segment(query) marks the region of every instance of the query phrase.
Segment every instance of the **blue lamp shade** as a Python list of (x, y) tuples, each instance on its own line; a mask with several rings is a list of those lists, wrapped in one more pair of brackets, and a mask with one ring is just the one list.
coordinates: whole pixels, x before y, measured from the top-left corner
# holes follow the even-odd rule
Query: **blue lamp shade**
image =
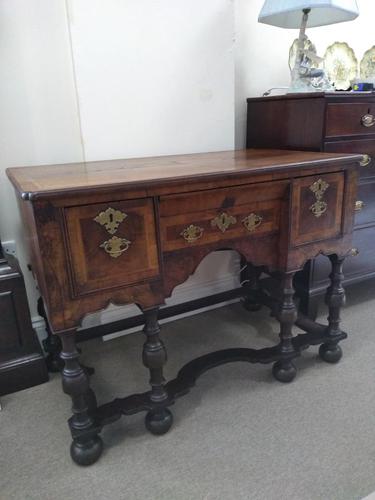
[(308, 20), (308, 26), (313, 27), (333, 24), (353, 20), (359, 15), (357, 4), (355, 0), (313, 0), (309, 1), (303, 0), (266, 0), (260, 13), (258, 19), (259, 22), (284, 28), (299, 28), (301, 24), (302, 12), (305, 9), (310, 9)]

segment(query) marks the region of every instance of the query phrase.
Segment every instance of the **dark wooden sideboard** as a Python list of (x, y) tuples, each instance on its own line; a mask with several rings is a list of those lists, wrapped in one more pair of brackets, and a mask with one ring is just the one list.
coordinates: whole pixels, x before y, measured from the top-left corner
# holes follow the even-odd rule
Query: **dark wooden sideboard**
[[(375, 277), (375, 93), (357, 93), (338, 92), (334, 93), (288, 94), (287, 95), (248, 99), (247, 126), (247, 147), (276, 148), (345, 153), (359, 153), (364, 154), (360, 169), (360, 178), (356, 206), (355, 227), (352, 254), (345, 262), (344, 272), (346, 285), (361, 282)], [(328, 281), (329, 266), (323, 257), (319, 257), (313, 261), (308, 262), (302, 272), (297, 274), (295, 282), (301, 301), (301, 309), (311, 317), (316, 317), (319, 298), (324, 294)]]
[[(345, 297), (342, 285), (342, 265), (351, 248), (359, 162), (363, 159), (362, 155), (352, 155), (263, 150), (243, 150), (214, 153), (7, 169), (7, 174), (15, 187), (30, 245), (32, 268), (39, 285), (52, 331), (62, 340), (63, 375), (63, 390), (72, 398), (73, 414), (69, 421), (72, 437), (71, 456), (78, 464), (87, 465), (96, 461), (102, 452), (101, 429), (123, 416), (146, 411), (146, 428), (154, 434), (164, 434), (172, 425), (171, 405), (193, 387), (197, 378), (208, 369), (229, 362), (273, 363), (273, 376), (281, 382), (291, 382), (297, 373), (293, 361), (309, 345), (318, 345), (321, 358), (328, 362), (337, 362), (343, 354), (338, 343), (347, 336), (341, 329), (339, 313)], [(159, 335), (158, 310), (176, 286), (184, 282), (208, 253), (219, 249), (234, 249), (255, 268), (278, 272), (280, 289), (277, 298), (256, 287), (248, 290), (256, 301), (268, 306), (280, 323), (280, 341), (273, 346), (261, 349), (234, 348), (207, 354), (185, 365), (171, 381), (165, 382), (163, 375), (166, 351)], [(110, 303), (119, 304), (136, 303), (144, 313), (146, 339), (143, 349), (143, 363), (149, 369), (151, 390), (98, 405), (89, 383), (88, 372), (81, 366), (76, 345), (76, 331), (85, 315), (104, 308)], [(331, 267), (330, 282), (326, 295), (329, 316), (327, 325), (319, 324), (297, 313), (294, 301), (293, 277), (306, 262), (320, 253), (326, 255)], [(294, 324), (307, 333), (293, 335)]]
[(26, 295), (26, 291), (23, 276), (17, 260), (13, 256), (3, 255), (0, 244), (0, 396), (31, 387), (48, 381), (48, 374), (46, 365), (37, 336), (32, 327), (29, 308)]

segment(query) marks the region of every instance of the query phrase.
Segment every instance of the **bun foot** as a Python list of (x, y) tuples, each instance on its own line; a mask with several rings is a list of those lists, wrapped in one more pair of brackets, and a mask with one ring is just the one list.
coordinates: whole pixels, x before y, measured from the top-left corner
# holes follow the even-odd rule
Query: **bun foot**
[(72, 457), (73, 461), (79, 465), (86, 466), (90, 465), (96, 462), (100, 456), (102, 452), (103, 448), (103, 443), (101, 438), (97, 434), (88, 440), (82, 441), (78, 438), (72, 442), (70, 449), (71, 459)]
[(338, 344), (334, 345), (325, 344), (321, 344), (319, 348), (319, 354), (320, 358), (326, 362), (331, 363), (336, 363), (341, 359), (343, 354), (341, 348)]
[(288, 383), (292, 381), (295, 377), (297, 372), (294, 364), (290, 361), (279, 361), (274, 364), (272, 369), (272, 373), (275, 379), (279, 381), (284, 383)]
[(150, 411), (146, 414), (145, 421), (145, 425), (148, 431), (155, 435), (161, 435), (166, 433), (170, 428), (173, 422), (173, 415), (169, 409), (166, 408), (160, 411)]
[(245, 297), (241, 302), (244, 309), (250, 312), (256, 312), (261, 310), (263, 305), (250, 298), (246, 297)]

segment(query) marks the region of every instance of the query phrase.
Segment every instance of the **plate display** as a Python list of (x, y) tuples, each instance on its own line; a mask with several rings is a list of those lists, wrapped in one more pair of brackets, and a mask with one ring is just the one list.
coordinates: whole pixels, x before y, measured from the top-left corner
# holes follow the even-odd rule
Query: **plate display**
[(360, 63), (360, 75), (361, 79), (375, 78), (375, 46), (373, 46), (373, 47), (366, 51)]
[(358, 67), (358, 61), (352, 48), (345, 42), (335, 42), (327, 48), (324, 58), (324, 67), (330, 82), (335, 86), (336, 90), (347, 90), (351, 85), (352, 80), (357, 77)]

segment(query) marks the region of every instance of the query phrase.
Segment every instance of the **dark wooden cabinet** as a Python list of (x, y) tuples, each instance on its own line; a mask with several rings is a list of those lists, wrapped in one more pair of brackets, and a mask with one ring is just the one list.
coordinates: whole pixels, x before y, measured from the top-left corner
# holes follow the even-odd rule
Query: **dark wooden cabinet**
[(32, 327), (23, 276), (16, 260), (11, 257), (4, 258), (0, 247), (0, 395), (4, 395), (48, 381), (48, 374), (45, 361), (36, 335)]
[[(363, 281), (375, 277), (375, 93), (338, 93), (294, 94), (248, 99), (247, 124), (247, 148), (275, 148), (343, 153), (360, 153), (364, 155), (361, 165), (356, 207), (355, 225), (352, 256), (345, 261), (344, 272), (346, 285)], [(320, 296), (325, 293), (327, 285), (327, 273), (329, 269), (324, 258), (320, 256), (313, 261), (309, 262), (301, 272), (297, 274), (295, 284), (301, 299), (301, 309), (311, 317), (315, 317)]]

